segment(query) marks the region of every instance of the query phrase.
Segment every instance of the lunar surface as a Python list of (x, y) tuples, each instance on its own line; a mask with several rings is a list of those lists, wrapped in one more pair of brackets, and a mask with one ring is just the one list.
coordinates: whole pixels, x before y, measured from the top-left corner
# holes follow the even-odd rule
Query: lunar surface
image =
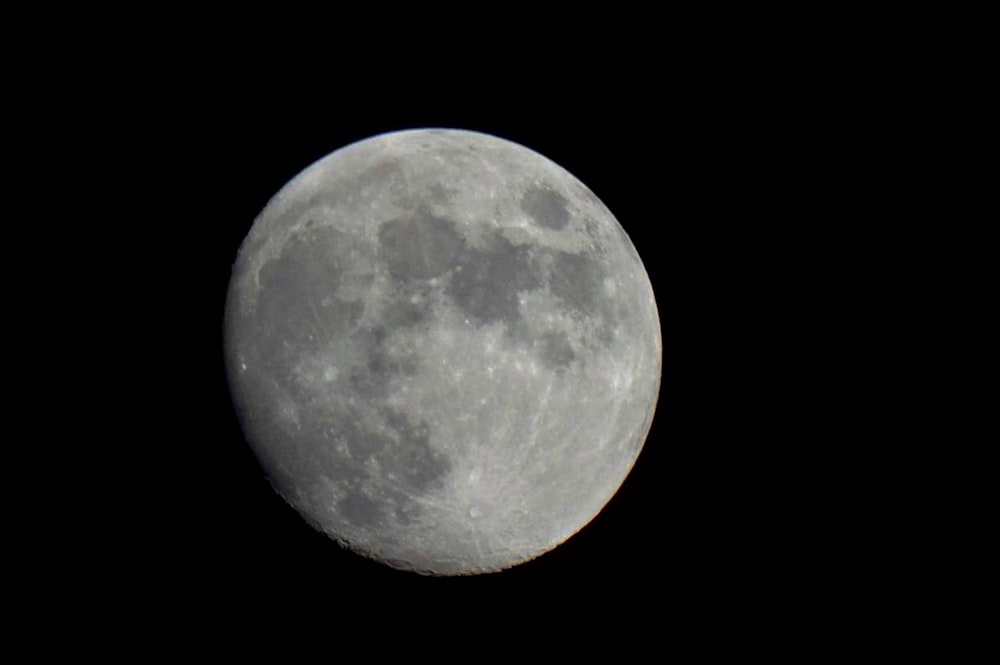
[(245, 435), (275, 490), (315, 527), (355, 551), (398, 568), (441, 576), (502, 570), (553, 549), (590, 521), (615, 493), (638, 456), (652, 420), (661, 372), (660, 330), (652, 289), (635, 247), (611, 213), (589, 189), (554, 162), (518, 144), (484, 134), (455, 130), (412, 130), (381, 135), (344, 147), (303, 170), (267, 204), (242, 244), (232, 274), (224, 316), (227, 369), (234, 404)]

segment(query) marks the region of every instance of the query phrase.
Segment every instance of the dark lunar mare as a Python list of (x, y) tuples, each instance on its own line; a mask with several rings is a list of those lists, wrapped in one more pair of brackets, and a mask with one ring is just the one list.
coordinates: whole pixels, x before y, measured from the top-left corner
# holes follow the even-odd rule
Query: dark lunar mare
[(570, 214), (567, 208), (568, 203), (564, 196), (552, 189), (541, 187), (531, 187), (523, 194), (520, 204), (522, 209), (539, 225), (554, 230), (560, 230), (566, 227), (570, 221)]
[[(376, 404), (386, 395), (392, 379), (417, 372), (415, 358), (391, 354), (385, 346), (390, 332), (423, 323), (428, 312), (407, 302), (405, 291), (386, 305), (382, 325), (371, 328), (356, 328), (365, 306), (361, 301), (343, 301), (337, 297), (346, 268), (343, 249), (351, 245), (345, 233), (328, 226), (312, 226), (290, 238), (277, 256), (259, 268), (260, 289), (252, 315), (240, 317), (232, 306), (227, 316), (230, 376), (242, 377), (232, 384), (234, 401), (251, 444), (276, 490), (306, 514), (325, 509), (331, 484), (345, 495), (337, 503), (338, 518), (355, 525), (374, 529), (395, 513), (410, 521), (419, 510), (406, 504), (404, 497), (429, 491), (451, 468), (446, 457), (429, 447), (431, 432), (427, 422), (384, 407), (373, 409), (374, 417), (366, 417), (355, 409), (319, 400), (295, 375), (296, 364), (311, 354), (321, 352), (323, 341), (336, 337), (350, 338), (363, 352), (345, 377), (356, 394), (368, 404)], [(405, 220), (386, 235), (390, 247), (396, 239), (427, 247), (427, 240), (441, 240), (444, 221), (428, 216)], [(438, 270), (428, 262), (396, 260), (390, 252), (387, 260), (402, 273), (428, 276)], [(392, 494), (398, 502), (393, 510), (366, 492), (383, 482), (391, 476)], [(277, 437), (284, 443), (280, 447), (268, 444)]]
[(482, 249), (469, 248), (461, 255), (451, 278), (449, 292), (460, 309), (477, 323), (483, 324), (503, 321), (512, 329), (520, 318), (518, 293), (541, 286), (541, 278), (532, 264), (528, 248), (514, 245), (501, 235), (495, 234), (490, 237), (489, 247)]
[[(274, 487), (314, 525), (355, 550), (402, 567), (446, 574), (504, 567), (538, 554), (581, 527), (632, 462), (652, 413), (658, 379), (658, 330), (642, 266), (627, 236), (593, 193), (508, 143), (449, 131), (433, 131), (358, 144), (310, 171), (267, 206), (240, 251), (227, 304), (227, 362), (234, 401), (247, 437)], [(508, 483), (519, 488), (524, 513), (490, 494)], [(440, 359), (422, 355), (441, 347), (435, 336), (453, 340), (465, 355)], [(453, 425), (471, 414), (489, 426), (484, 432)], [(428, 382), (446, 377), (453, 366), (457, 382), (438, 387)], [(623, 382), (639, 393), (611, 394)], [(479, 468), (479, 451), (491, 461)], [(477, 349), (477, 335), (491, 346)], [(532, 412), (534, 394), (543, 406)], [(491, 345), (501, 330), (500, 350)]]

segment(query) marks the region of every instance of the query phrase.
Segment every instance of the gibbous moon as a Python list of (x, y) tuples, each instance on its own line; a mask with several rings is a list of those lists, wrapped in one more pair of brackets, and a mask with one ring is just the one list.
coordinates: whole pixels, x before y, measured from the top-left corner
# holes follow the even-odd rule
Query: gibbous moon
[(651, 424), (660, 381), (662, 343), (653, 292), (635, 247), (609, 210), (573, 175), (540, 154), (507, 140), (469, 131), (434, 129), (387, 133), (349, 145), (310, 165), (276, 194), (257, 218), (242, 245), (232, 272), (225, 314), (225, 348), (232, 396), (244, 433), (275, 490), (312, 525), (354, 551), (398, 568), (436, 575), (474, 574), (505, 569), (551, 550), (587, 524), (615, 493), (637, 458)]

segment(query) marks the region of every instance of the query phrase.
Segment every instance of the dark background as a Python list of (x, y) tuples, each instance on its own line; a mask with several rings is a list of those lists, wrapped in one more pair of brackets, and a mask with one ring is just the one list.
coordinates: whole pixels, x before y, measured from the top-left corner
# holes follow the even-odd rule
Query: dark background
[[(824, 287), (797, 276), (818, 254), (816, 233), (800, 224), (803, 205), (817, 187), (806, 151), (830, 150), (834, 136), (814, 130), (809, 113), (789, 114), (786, 92), (730, 68), (709, 79), (695, 69), (650, 67), (637, 79), (604, 72), (530, 84), (518, 76), (484, 76), (479, 86), (411, 80), (398, 72), (329, 87), (261, 75), (235, 81), (220, 72), (143, 87), (103, 117), (89, 145), (98, 152), (105, 127), (116, 134), (116, 152), (102, 158), (106, 188), (126, 193), (102, 201), (119, 212), (107, 240), (113, 260), (100, 267), (103, 303), (121, 325), (97, 333), (103, 344), (91, 377), (124, 365), (111, 399), (124, 416), (102, 426), (116, 431), (98, 487), (109, 547), (94, 546), (109, 586), (122, 591), (140, 608), (181, 601), (190, 612), (253, 611), (330, 602), (342, 607), (432, 597), (459, 606), (516, 599), (542, 619), (553, 606), (586, 612), (599, 598), (616, 612), (641, 614), (645, 603), (666, 603), (674, 620), (698, 623), (701, 616), (748, 612), (777, 593), (791, 604), (830, 583), (814, 566), (816, 554), (831, 546), (814, 528), (824, 509), (803, 497), (823, 473), (817, 455), (802, 442), (828, 439), (832, 422), (811, 417), (813, 394), (805, 387), (815, 316), (807, 306)], [(243, 439), (228, 396), (222, 354), (222, 318), (230, 267), (256, 215), (285, 182), (311, 163), (348, 143), (387, 131), (423, 127), (453, 127), (487, 132), (532, 148), (568, 169), (600, 197), (629, 234), (651, 278), (659, 309), (663, 343), (663, 374), (657, 410), (645, 447), (619, 492), (590, 524), (554, 551), (502, 573), (464, 578), (429, 578), (397, 571), (347, 552), (311, 528), (273, 492)], [(831, 213), (814, 202), (813, 223)], [(275, 85), (296, 94), (274, 94)]]
[[(354, 107), (348, 102), (311, 102), (295, 108), (261, 110), (233, 103), (190, 118), (170, 150), (183, 149), (184, 159), (172, 158), (175, 195), (183, 202), (165, 238), (176, 250), (179, 261), (169, 275), (156, 276), (175, 298), (163, 324), (173, 329), (163, 404), (163, 417), (185, 424), (161, 457), (174, 474), (161, 499), (173, 534), (162, 546), (179, 548), (170, 566), (189, 580), (282, 595), (343, 593), (345, 589), (461, 593), (521, 587), (539, 592), (552, 585), (609, 585), (615, 588), (659, 588), (695, 584), (707, 573), (705, 558), (721, 554), (706, 550), (705, 537), (717, 533), (722, 525), (702, 523), (718, 495), (719, 460), (710, 469), (699, 466), (706, 457), (701, 447), (729, 448), (732, 442), (717, 440), (719, 417), (703, 402), (712, 396), (694, 394), (720, 378), (695, 377), (690, 370), (717, 368), (717, 358), (707, 362), (685, 339), (704, 350), (706, 333), (722, 342), (725, 333), (680, 323), (692, 307), (719, 307), (696, 302), (690, 285), (705, 293), (713, 268), (699, 264), (699, 247), (690, 245), (692, 218), (700, 205), (688, 190), (696, 177), (677, 166), (678, 145), (695, 138), (665, 127), (666, 104), (625, 96), (607, 100), (605, 107), (572, 113), (563, 105), (539, 104), (520, 109), (475, 106), (436, 110), (421, 103)], [(320, 157), (351, 142), (388, 130), (428, 126), (464, 128), (492, 133), (533, 148), (567, 168), (596, 192), (625, 227), (648, 269), (660, 310), (664, 349), (663, 380), (657, 414), (642, 455), (618, 494), (592, 523), (555, 551), (504, 573), (465, 579), (427, 579), (381, 566), (344, 551), (326, 537), (314, 532), (272, 491), (243, 440), (228, 397), (223, 365), (221, 328), (225, 290), (237, 249), (257, 213), (287, 180)]]
[[(899, 478), (936, 488), (939, 474), (906, 472), (912, 446), (898, 426), (921, 429), (931, 408), (891, 406), (899, 382), (922, 386), (922, 353), (906, 346), (926, 324), (925, 293), (952, 294), (934, 279), (914, 285), (913, 276), (948, 253), (907, 244), (932, 239), (956, 216), (949, 206), (927, 213), (937, 171), (930, 128), (944, 129), (940, 145), (961, 142), (962, 121), (936, 118), (933, 105), (961, 98), (927, 82), (982, 89), (955, 76), (967, 68), (942, 60), (936, 29), (907, 29), (901, 15), (798, 16), (706, 8), (702, 17), (644, 15), (601, 7), (581, 25), (513, 12), (460, 17), (456, 30), (420, 7), (427, 29), (397, 18), (327, 20), (269, 9), (260, 26), (189, 15), (106, 18), (104, 35), (61, 13), (63, 28), (25, 48), (11, 41), (4, 144), (14, 172), (5, 194), (28, 211), (11, 214), (6, 250), (13, 272), (8, 330), (27, 338), (7, 345), (10, 358), (29, 367), (29, 381), (12, 381), (10, 451), (30, 450), (39, 459), (6, 461), (7, 478), (27, 486), (6, 505), (30, 529), (8, 546), (34, 566), (9, 566), (13, 585), (23, 583), (51, 642), (51, 616), (61, 610), (87, 633), (154, 623), (177, 635), (192, 616), (212, 627), (240, 615), (329, 618), (328, 633), (343, 634), (344, 618), (391, 629), (416, 623), (432, 639), (447, 622), (429, 609), (446, 608), (496, 632), (485, 645), (519, 634), (527, 624), (585, 646), (593, 636), (625, 643), (638, 632), (708, 648), (784, 644), (788, 635), (824, 633), (819, 650), (882, 628), (893, 599), (920, 595), (922, 570), (908, 576), (909, 547), (888, 547), (907, 520), (921, 525), (925, 514), (909, 505), (917, 494), (893, 489)], [(288, 179), (328, 152), (379, 132), (427, 126), (471, 128), (514, 140), (560, 163), (597, 193), (629, 233), (653, 281), (662, 323), (664, 368), (658, 408), (646, 446), (621, 490), (593, 522), (555, 551), (502, 574), (434, 580), (396, 571), (351, 555), (308, 527), (274, 495), (242, 440), (228, 397), (222, 362), (222, 312), (230, 266), (256, 214)], [(916, 313), (902, 327), (887, 326), (909, 302)], [(567, 613), (595, 620), (560, 629)], [(613, 632), (605, 622), (619, 615), (629, 628)], [(257, 632), (244, 628), (242, 639), (256, 645)]]
[[(458, 127), (488, 132), (527, 145), (560, 163), (591, 186), (624, 223), (647, 265), (662, 308), (665, 347), (669, 347), (672, 291), (664, 266), (671, 242), (666, 212), (652, 208), (667, 186), (660, 159), (637, 161), (641, 150), (658, 150), (611, 117), (591, 127), (537, 110), (523, 118), (494, 110), (480, 114), (464, 111), (363, 114), (316, 111), (303, 117), (272, 117), (252, 135), (218, 133), (208, 155), (219, 165), (204, 172), (206, 191), (218, 211), (200, 223), (208, 227), (200, 240), (214, 245), (204, 258), (204, 281), (205, 389), (196, 392), (204, 401), (212, 435), (191, 444), (189, 495), (178, 498), (188, 520), (199, 529), (197, 556), (190, 563), (206, 576), (233, 576), (229, 561), (240, 561), (255, 581), (291, 591), (298, 584), (382, 586), (396, 588), (468, 590), (524, 584), (534, 586), (564, 582), (635, 584), (639, 576), (649, 581), (662, 566), (683, 519), (668, 492), (670, 422), (666, 414), (679, 405), (668, 396), (677, 386), (665, 380), (663, 398), (644, 454), (615, 500), (580, 534), (548, 555), (502, 574), (462, 580), (430, 580), (391, 570), (340, 550), (333, 542), (313, 531), (273, 493), (245, 447), (227, 397), (221, 361), (220, 319), (228, 273), (237, 249), (255, 216), (282, 184), (306, 166), (336, 148), (377, 133), (410, 127)], [(668, 354), (664, 373), (669, 377), (672, 358)]]

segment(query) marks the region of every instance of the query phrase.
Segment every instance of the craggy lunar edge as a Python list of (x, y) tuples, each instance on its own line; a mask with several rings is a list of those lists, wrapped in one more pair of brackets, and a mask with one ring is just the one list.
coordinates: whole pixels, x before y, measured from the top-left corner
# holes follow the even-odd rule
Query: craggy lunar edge
[(616, 492), (638, 456), (652, 421), (661, 375), (660, 329), (652, 288), (636, 250), (609, 210), (579, 181), (552, 161), (520, 145), (484, 134), (455, 130), (412, 130), (377, 136), (339, 149), (301, 172), (268, 203), (242, 244), (232, 274), (224, 317), (227, 370), (234, 404), (245, 434), (275, 490), (314, 526), (351, 549), (395, 567), (430, 574), (470, 574), (504, 569), (550, 550), (589, 522)]

